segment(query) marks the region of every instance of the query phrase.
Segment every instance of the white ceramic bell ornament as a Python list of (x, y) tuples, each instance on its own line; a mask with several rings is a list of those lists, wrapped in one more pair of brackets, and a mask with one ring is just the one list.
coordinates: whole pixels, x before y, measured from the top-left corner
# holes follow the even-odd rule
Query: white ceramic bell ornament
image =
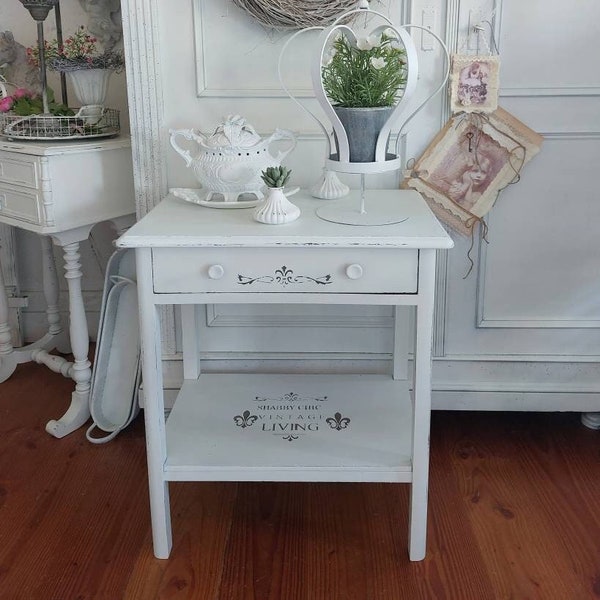
[(324, 169), (321, 177), (309, 190), (309, 192), (313, 197), (321, 199), (330, 200), (341, 198), (345, 196), (349, 193), (350, 189), (347, 185), (341, 182), (339, 178), (335, 172)]

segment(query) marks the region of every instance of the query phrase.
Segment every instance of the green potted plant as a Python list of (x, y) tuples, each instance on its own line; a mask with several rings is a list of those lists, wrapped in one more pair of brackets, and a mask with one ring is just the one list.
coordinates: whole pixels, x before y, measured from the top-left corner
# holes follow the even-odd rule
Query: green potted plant
[[(22, 116), (38, 115), (44, 113), (44, 109), (42, 96), (30, 90), (23, 88), (17, 88), (10, 94), (8, 94), (0, 99), (0, 113), (10, 113), (11, 115)], [(75, 113), (66, 106), (55, 101), (54, 95), (51, 89), (49, 89), (47, 95), (49, 115), (58, 116), (69, 116)]]
[(291, 170), (283, 166), (278, 166), (274, 167), (269, 167), (261, 173), (261, 177), (267, 187), (267, 194), (263, 202), (258, 205), (254, 212), (254, 219), (259, 222), (267, 224), (281, 224), (290, 222), (296, 220), (300, 215), (300, 209), (288, 200), (283, 190), (291, 174)]
[(354, 43), (341, 33), (334, 39), (321, 71), (321, 76), (324, 90), (347, 134), (350, 147), (350, 160), (354, 162), (372, 162), (375, 156), (375, 146), (379, 132), (392, 113), (406, 84), (407, 69), (405, 52), (392, 31), (382, 33), (375, 40), (371, 37), (359, 39)]
[[(88, 32), (85, 28), (81, 27), (60, 45), (56, 39), (45, 43), (45, 51), (46, 63), (49, 70), (66, 73), (81, 106), (103, 106), (105, 101), (110, 77), (112, 73), (122, 71), (124, 67), (124, 59), (122, 53), (115, 51), (98, 52), (97, 39)], [(29, 47), (27, 51), (28, 59), (34, 64), (38, 64), (39, 58), (39, 52), (37, 47)]]

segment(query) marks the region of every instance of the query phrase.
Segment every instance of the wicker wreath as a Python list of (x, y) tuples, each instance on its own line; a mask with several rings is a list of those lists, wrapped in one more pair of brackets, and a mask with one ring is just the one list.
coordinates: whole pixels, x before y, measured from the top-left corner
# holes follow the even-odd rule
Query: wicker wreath
[(356, 0), (295, 0), (233, 0), (233, 3), (249, 14), (259, 22), (269, 28), (283, 30), (292, 30), (315, 26), (327, 26), (337, 18), (341, 13), (355, 8), (357, 4)]

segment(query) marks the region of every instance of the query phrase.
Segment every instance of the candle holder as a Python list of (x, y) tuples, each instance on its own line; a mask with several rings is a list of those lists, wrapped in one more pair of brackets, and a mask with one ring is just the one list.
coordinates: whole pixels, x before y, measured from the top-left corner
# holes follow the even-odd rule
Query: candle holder
[(37, 39), (39, 54), (40, 71), (42, 87), (42, 98), (44, 114), (49, 114), (47, 91), (47, 80), (45, 58), (44, 30), (43, 25), (51, 9), (57, 5), (59, 0), (19, 0), (24, 7), (29, 11), (32, 17), (36, 21), (37, 27)]

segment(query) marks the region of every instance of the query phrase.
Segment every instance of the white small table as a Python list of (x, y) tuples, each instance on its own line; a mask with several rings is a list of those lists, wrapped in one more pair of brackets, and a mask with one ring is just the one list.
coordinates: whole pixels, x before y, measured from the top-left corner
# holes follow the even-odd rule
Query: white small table
[[(8, 306), (1, 266), (0, 271), (0, 383), (9, 378), (20, 363), (34, 361), (75, 380), (75, 387), (68, 410), (61, 418), (49, 421), (45, 429), (57, 438), (63, 437), (85, 423), (90, 417), (88, 402), (92, 366), (88, 360), (89, 338), (81, 287), (82, 276), (79, 249), (80, 242), (88, 238), (93, 225), (105, 221), (111, 221), (120, 235), (134, 220), (135, 204), (130, 143), (126, 138), (100, 141), (70, 142), (20, 142), (0, 141), (0, 222), (39, 234), (42, 246), (43, 286), (47, 306), (48, 332), (40, 340), (21, 348), (13, 348), (8, 320)], [(65, 277), (68, 286), (70, 322), (68, 340), (60, 322), (58, 305), (59, 287), (52, 249), (52, 242), (64, 249)], [(72, 351), (74, 363), (48, 352), (55, 348)]]
[[(394, 206), (408, 218), (404, 223), (378, 227), (354, 227), (325, 222), (314, 215), (321, 202), (301, 193), (291, 198), (302, 210), (301, 218), (291, 224), (271, 226), (253, 222), (251, 210), (219, 210), (202, 208), (169, 196), (118, 240), (117, 245), (136, 249), (142, 344), (148, 467), (154, 548), (156, 557), (168, 558), (172, 542), (168, 489), (168, 481), (286, 481), (407, 482), (411, 484), (409, 554), (412, 561), (425, 557), (428, 482), (432, 328), (436, 249), (449, 248), (454, 244), (419, 195), (415, 191), (381, 190), (370, 192), (368, 201)], [(326, 375), (200, 374), (195, 305), (210, 303), (296, 303), (416, 306), (416, 351), (413, 395), (396, 359), (390, 375)], [(169, 417), (165, 419), (161, 365), (159, 305), (181, 304), (184, 382)], [(394, 351), (402, 348), (403, 340), (396, 340)]]

